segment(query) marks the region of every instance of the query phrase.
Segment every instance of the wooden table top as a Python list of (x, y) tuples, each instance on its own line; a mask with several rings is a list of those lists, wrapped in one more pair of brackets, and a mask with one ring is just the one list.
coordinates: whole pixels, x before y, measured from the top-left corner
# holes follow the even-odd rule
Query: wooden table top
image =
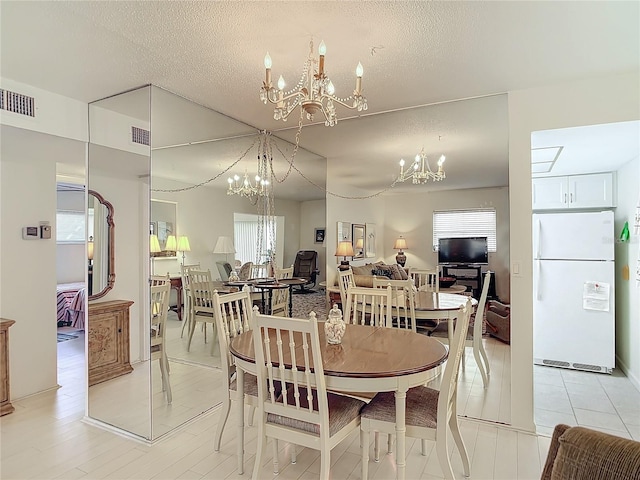
[(289, 286), (301, 285), (307, 283), (307, 280), (302, 278), (294, 277), (293, 278), (281, 279), (277, 280), (277, 282), (281, 284), (285, 284)]
[[(341, 344), (331, 345), (325, 341), (324, 322), (318, 322), (324, 370), (325, 375), (356, 378), (396, 377), (426, 371), (441, 365), (447, 359), (448, 349), (436, 339), (401, 329), (348, 324)], [(247, 332), (231, 340), (230, 348), (231, 354), (248, 362), (255, 362), (252, 332)], [(275, 340), (270, 343), (275, 352), (273, 358), (277, 358), (275, 351), (277, 344)], [(296, 341), (297, 348), (301, 348), (301, 342)], [(303, 358), (302, 354), (297, 354), (297, 358)], [(284, 345), (289, 341), (283, 338)]]
[(422, 291), (418, 291), (415, 296), (415, 310), (442, 311), (456, 310), (464, 306), (469, 298), (471, 298), (472, 306), (476, 306), (478, 302), (476, 299), (465, 295), (445, 293), (439, 293)]

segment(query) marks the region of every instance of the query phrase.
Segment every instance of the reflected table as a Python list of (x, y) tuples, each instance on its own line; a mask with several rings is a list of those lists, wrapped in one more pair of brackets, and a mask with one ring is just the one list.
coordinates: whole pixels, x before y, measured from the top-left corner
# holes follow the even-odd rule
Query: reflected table
[[(448, 356), (448, 349), (436, 339), (401, 329), (348, 324), (341, 345), (327, 345), (324, 332), (324, 322), (318, 322), (324, 373), (327, 390), (356, 393), (371, 392), (395, 392), (396, 424), (397, 447), (396, 452), (397, 478), (404, 479), (406, 466), (405, 447), (405, 419), (406, 393), (409, 388), (423, 384), (432, 379)], [(230, 352), (234, 357), (238, 375), (238, 398), (243, 398), (244, 372), (256, 374), (256, 370), (252, 332), (247, 332), (234, 338), (230, 345)], [(237, 441), (239, 474), (243, 472), (244, 418), (244, 402), (236, 401), (236, 409), (238, 436)], [(271, 348), (278, 349), (278, 343), (275, 338), (271, 342)], [(304, 375), (304, 365), (300, 365), (301, 375)], [(304, 354), (300, 353), (297, 358), (302, 359)], [(271, 358), (278, 358), (276, 353)], [(297, 348), (303, 348), (300, 344)]]
[[(253, 285), (253, 289), (259, 289), (261, 292), (262, 313), (270, 315), (271, 313), (271, 304), (274, 290), (280, 290), (290, 288), (289, 285), (282, 283), (258, 283)], [(268, 290), (268, 305), (265, 301), (265, 294)], [(291, 302), (290, 304), (290, 314), (291, 312)]]
[(292, 305), (293, 291), (293, 287), (297, 285), (304, 285), (308, 282), (306, 279), (294, 277), (295, 278), (282, 279), (278, 279), (278, 283), (287, 285), (289, 288), (289, 317), (292, 317)]
[(476, 307), (479, 302), (475, 299), (466, 295), (426, 291), (417, 291), (415, 297), (415, 315), (417, 323), (420, 319), (439, 320), (448, 320), (448, 337), (450, 345), (453, 338), (453, 326), (459, 310), (471, 298), (472, 307)]

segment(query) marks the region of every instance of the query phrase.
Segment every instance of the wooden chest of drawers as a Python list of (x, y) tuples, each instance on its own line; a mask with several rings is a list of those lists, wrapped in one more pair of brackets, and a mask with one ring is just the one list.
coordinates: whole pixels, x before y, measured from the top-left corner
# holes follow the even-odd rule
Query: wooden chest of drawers
[(133, 369), (130, 364), (129, 351), (129, 308), (134, 302), (126, 300), (115, 300), (101, 302), (89, 303), (88, 308), (88, 379), (89, 386), (99, 383), (124, 374), (130, 373)]

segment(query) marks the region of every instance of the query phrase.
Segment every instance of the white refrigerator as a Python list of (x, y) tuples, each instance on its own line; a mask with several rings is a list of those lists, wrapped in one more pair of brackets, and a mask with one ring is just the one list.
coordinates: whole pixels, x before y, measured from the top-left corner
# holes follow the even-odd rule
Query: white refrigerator
[(533, 214), (534, 292), (534, 363), (551, 366), (605, 373), (610, 373), (615, 366), (615, 345), (614, 246), (615, 240), (613, 211), (596, 212), (550, 213)]

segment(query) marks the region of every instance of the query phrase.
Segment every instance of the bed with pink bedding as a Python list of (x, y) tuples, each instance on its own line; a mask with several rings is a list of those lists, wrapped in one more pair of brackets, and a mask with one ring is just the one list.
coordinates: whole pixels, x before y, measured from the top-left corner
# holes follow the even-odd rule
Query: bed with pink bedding
[(57, 316), (56, 321), (58, 327), (63, 326), (72, 326), (80, 329), (84, 329), (85, 282), (76, 282), (74, 283), (57, 284)]

